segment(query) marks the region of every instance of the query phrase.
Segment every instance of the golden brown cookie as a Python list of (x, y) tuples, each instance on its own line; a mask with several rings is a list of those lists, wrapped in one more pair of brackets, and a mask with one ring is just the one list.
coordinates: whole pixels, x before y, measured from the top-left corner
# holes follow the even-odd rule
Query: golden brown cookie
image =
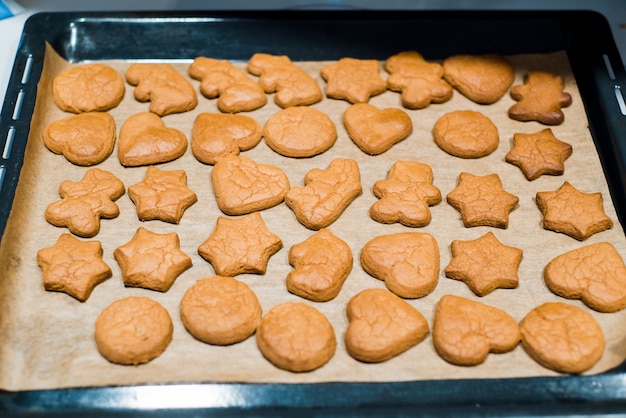
[(283, 156), (300, 158), (309, 157), (320, 154), (331, 148), (337, 138), (336, 126), (329, 116), (317, 109), (305, 106), (294, 106), (281, 110), (270, 117), (263, 127), (263, 134), (266, 144), (273, 150)]
[(536, 203), (543, 215), (543, 228), (568, 235), (578, 240), (582, 241), (599, 232), (612, 228), (613, 222), (604, 211), (602, 194), (600, 192), (594, 193), (585, 193), (572, 186), (569, 182), (565, 181), (556, 191), (544, 191), (536, 193)]
[(245, 273), (260, 274), (265, 274), (269, 258), (282, 248), (282, 240), (268, 229), (259, 211), (237, 218), (218, 217), (215, 227), (208, 238), (198, 247), (198, 253), (213, 266), (216, 274), (224, 276), (234, 276)]
[(443, 78), (443, 67), (437, 63), (425, 61), (422, 55), (415, 51), (404, 51), (390, 57), (385, 61), (384, 68), (390, 74), (387, 80), (387, 86), (390, 90), (401, 92), (401, 102), (404, 107), (410, 109), (422, 109), (433, 103), (444, 103), (453, 97), (453, 89)]
[(498, 174), (493, 174), (482, 176), (476, 176), (470, 173), (460, 172), (457, 187), (447, 194), (447, 202), (460, 212), (465, 227), (486, 226), (502, 228), (508, 228), (509, 214), (517, 205), (519, 198), (504, 190)]
[(121, 126), (118, 142), (118, 158), (121, 164), (128, 167), (156, 164), (172, 161), (180, 157), (185, 153), (188, 144), (186, 136), (178, 129), (166, 127), (162, 119), (155, 114), (148, 112), (142, 112), (131, 116)]
[(409, 136), (412, 131), (412, 122), (407, 113), (399, 109), (393, 108), (380, 109), (368, 103), (358, 103), (350, 106), (344, 113), (343, 118), (343, 123), (349, 136), (360, 149), (367, 154), (372, 155), (377, 155), (386, 151), (396, 144)]
[(390, 291), (403, 298), (421, 298), (432, 292), (437, 285), (440, 266), (440, 257), (438, 244), (434, 237), (428, 233), (416, 232), (403, 232), (393, 234), (383, 235), (373, 238), (364, 245), (360, 255), (360, 264), (366, 272), (379, 280), (383, 280)]
[(217, 108), (224, 113), (234, 113), (252, 111), (264, 106), (268, 101), (264, 90), (242, 70), (234, 66), (227, 60), (220, 60), (204, 57), (196, 57), (188, 69), (189, 75), (194, 79), (201, 81), (200, 90), (203, 95), (210, 99), (217, 98)]
[(71, 67), (61, 72), (54, 78), (52, 87), (54, 101), (61, 110), (74, 113), (91, 112), (105, 112), (116, 107), (123, 100), (125, 89), (124, 79), (112, 67), (98, 63), (90, 63)]
[(547, 302), (531, 310), (523, 319), (520, 324), (523, 348), (531, 358), (541, 365), (556, 372), (563, 373), (577, 374), (585, 372), (596, 364), (602, 356), (605, 345), (604, 335), (602, 329), (593, 316), (580, 308), (560, 302)]
[(138, 287), (162, 292), (166, 292), (172, 285), (177, 277), (192, 266), (192, 259), (181, 251), (178, 234), (174, 232), (162, 234), (156, 234), (140, 226), (131, 240), (116, 249), (113, 254), (120, 267), (124, 284), (128, 287)]
[(595, 310), (602, 312), (616, 312), (626, 307), (626, 266), (622, 258), (613, 245), (608, 242), (600, 242), (569, 251), (554, 258), (547, 264), (544, 270), (544, 277), (547, 287), (554, 293), (562, 297), (570, 299), (580, 299), (588, 306)]
[(279, 368), (293, 372), (309, 372), (321, 367), (333, 357), (337, 344), (334, 330), (326, 317), (315, 308), (304, 303), (285, 302), (272, 308), (263, 318), (256, 334), (256, 339), (258, 347), (265, 358)]
[(510, 151), (506, 154), (505, 159), (508, 162), (519, 167), (527, 179), (532, 181), (543, 175), (562, 175), (564, 171), (564, 162), (572, 153), (572, 146), (562, 141), (555, 137), (551, 129), (547, 128), (538, 132), (528, 134), (522, 133), (514, 133), (513, 146)]
[(187, 187), (187, 177), (184, 170), (176, 170), (166, 171), (153, 166), (149, 166), (142, 181), (134, 185), (128, 187), (128, 195), (135, 205), (138, 217), (140, 221), (153, 220), (160, 220), (171, 223), (178, 224), (187, 208), (197, 202), (197, 195)]
[(478, 296), (484, 296), (498, 288), (509, 289), (517, 288), (519, 282), (518, 269), (524, 253), (521, 249), (505, 245), (490, 231), (477, 239), (468, 241), (454, 240), (451, 244), (451, 251), (452, 259), (445, 269), (445, 275), (449, 278), (462, 281)]
[(110, 362), (123, 365), (137, 365), (146, 363), (158, 357), (165, 351), (172, 339), (173, 333), (173, 325), (168, 311), (157, 302), (146, 297), (137, 297), (131, 296), (113, 302), (102, 311), (95, 322), (95, 340), (99, 353)]
[(519, 327), (515, 319), (505, 312), (495, 307), (476, 301), (452, 295), (444, 295), (437, 304), (434, 315), (433, 330), (433, 344), (438, 355), (449, 363), (462, 366), (475, 366), (484, 362), (490, 353), (505, 353), (511, 351), (519, 344), (521, 336)]
[(42, 271), (44, 288), (48, 291), (64, 292), (82, 302), (86, 301), (96, 286), (112, 276), (112, 271), (102, 258), (102, 249), (100, 241), (82, 241), (69, 234), (62, 234), (53, 246), (41, 249), (37, 253), (37, 262)]
[(289, 181), (286, 175), (280, 168), (265, 164), (260, 164), (245, 156), (237, 155), (222, 158), (215, 165), (211, 173), (211, 179), (216, 202), (221, 211), (228, 215), (241, 215), (270, 208), (283, 202), (285, 196), (289, 189)]
[(196, 281), (185, 293), (180, 303), (180, 313), (181, 319), (187, 331), (195, 338), (208, 344), (217, 345), (229, 345), (243, 341), (253, 334), (261, 321), (262, 315), (262, 309), (257, 297), (248, 285), (231, 277), (215, 276)]
[(410, 304), (394, 294), (384, 289), (367, 289), (360, 292), (351, 298), (347, 306), (346, 312), (349, 324), (345, 334), (345, 342), (348, 353), (357, 360), (368, 363), (377, 363), (386, 361), (406, 351), (424, 340), (429, 332), (428, 322), (424, 316)]
[(326, 227), (335, 222), (353, 200), (362, 193), (359, 167), (355, 160), (338, 158), (331, 161), (327, 169), (312, 169), (304, 177), (304, 187), (293, 186), (285, 196), (285, 203), (294, 213), (299, 222), (309, 229), (316, 230)]
[(479, 104), (490, 104), (494, 103), (504, 96), (514, 81), (515, 73), (513, 66), (503, 57), (495, 54), (487, 54), (483, 55), (457, 55), (447, 58), (443, 63), (444, 79), (466, 97)]
[(68, 161), (80, 166), (91, 166), (102, 162), (108, 158), (113, 150), (116, 137), (116, 125), (112, 116), (104, 112), (86, 112), (51, 122), (45, 129), (42, 136), (44, 143), (48, 149), (56, 154), (62, 154)]
[(248, 116), (239, 114), (231, 114), (211, 113), (203, 112), (196, 117), (192, 128), (191, 147), (193, 155), (202, 163), (213, 165), (218, 162), (220, 158), (230, 155), (238, 155), (241, 151), (245, 151), (253, 148), (261, 141), (262, 135), (261, 125), (254, 119)]
[(387, 88), (387, 84), (380, 74), (380, 66), (378, 60), (368, 59), (358, 59), (346, 57), (332, 64), (326, 66), (321, 69), (321, 75), (327, 83), (325, 91), (328, 98), (347, 100), (349, 103), (363, 103), (368, 102), (371, 97), (385, 92)]
[(443, 150), (451, 155), (467, 159), (471, 159), (480, 158), (490, 154), (496, 150), (499, 144), (499, 134), (496, 126), (489, 118), (482, 113), (470, 110), (455, 110), (447, 113), (437, 120), (433, 128), (433, 134), (434, 142)]
[(125, 76), (128, 83), (135, 86), (134, 92), (134, 96), (138, 101), (145, 102), (150, 101), (149, 111), (161, 116), (170, 114), (186, 112), (195, 108), (198, 103), (196, 92), (190, 82), (173, 68), (170, 64), (162, 63), (135, 63), (130, 65), (126, 72)]
[(283, 108), (294, 106), (304, 106), (316, 103), (323, 99), (323, 94), (316, 80), (292, 62), (288, 56), (282, 55), (273, 55), (262, 53), (256, 53), (249, 59), (247, 68), (250, 73), (259, 76), (258, 83), (266, 93), (276, 93), (274, 97), (276, 104)]
[(513, 99), (517, 101), (509, 110), (509, 116), (513, 119), (519, 121), (536, 121), (546, 125), (560, 125), (564, 120), (564, 114), (561, 108), (569, 106), (572, 102), (572, 96), (568, 93), (564, 92), (564, 82), (561, 76), (542, 71), (530, 71), (526, 76), (524, 80), (524, 84), (511, 87), (510, 94)]
[(372, 205), (369, 212), (372, 219), (378, 222), (389, 224), (398, 222), (408, 227), (422, 227), (428, 225), (432, 218), (429, 206), (435, 205), (441, 202), (442, 197), (439, 189), (433, 185), (433, 173), (430, 166), (416, 161), (400, 161), (395, 162), (389, 171), (387, 179), (378, 181), (374, 184), (373, 193), (380, 200)]
[(289, 263), (295, 268), (287, 275), (286, 284), (288, 291), (301, 297), (318, 302), (328, 301), (335, 298), (339, 293), (352, 268), (353, 259), (351, 250), (347, 243), (340, 239), (328, 229), (322, 229), (302, 242), (291, 247), (288, 255)]
[(111, 219), (119, 216), (119, 207), (114, 202), (125, 193), (124, 183), (111, 173), (97, 168), (90, 168), (79, 182), (67, 180), (63, 181), (58, 189), (61, 200), (49, 204), (45, 211), (45, 218), (50, 224), (61, 227), (67, 227), (73, 234), (87, 238), (97, 235), (100, 229), (100, 218)]

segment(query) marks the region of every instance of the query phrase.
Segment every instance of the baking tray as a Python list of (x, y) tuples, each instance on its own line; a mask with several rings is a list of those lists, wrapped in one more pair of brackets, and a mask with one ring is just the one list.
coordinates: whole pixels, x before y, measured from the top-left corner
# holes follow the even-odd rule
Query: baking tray
[[(399, 50), (416, 50), (432, 61), (461, 53), (535, 54), (566, 50), (586, 109), (590, 127), (621, 224), (626, 220), (626, 108), (621, 86), (626, 87), (626, 74), (606, 19), (593, 11), (512, 11), (502, 12), (470, 11), (350, 11), (239, 11), (167, 13), (42, 13), (31, 16), (26, 22), (9, 81), (0, 121), (0, 237), (5, 230), (22, 164), (47, 42), (69, 62), (115, 59), (130, 60), (189, 60), (201, 55), (244, 62), (257, 51), (288, 55), (293, 60), (335, 60), (347, 56), (382, 60)], [(189, 416), (298, 415), (330, 416), (485, 415), (529, 415), (618, 414), (626, 412), (626, 362), (611, 370), (597, 375), (471, 380), (431, 380), (410, 382), (290, 384), (205, 383), (149, 385), (12, 392), (0, 391), (0, 416), (67, 415)]]

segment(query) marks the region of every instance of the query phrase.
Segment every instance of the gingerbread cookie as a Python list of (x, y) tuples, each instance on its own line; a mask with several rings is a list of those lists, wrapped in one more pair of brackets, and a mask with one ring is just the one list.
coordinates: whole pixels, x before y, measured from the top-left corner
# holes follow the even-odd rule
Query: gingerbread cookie
[(439, 189), (433, 185), (433, 173), (430, 166), (416, 161), (398, 161), (390, 168), (387, 179), (378, 181), (374, 184), (373, 191), (374, 195), (381, 200), (372, 205), (369, 212), (372, 219), (378, 222), (389, 224), (398, 222), (408, 227), (422, 227), (428, 225), (432, 218), (429, 206), (435, 205), (441, 202), (441, 194)]
[(604, 211), (602, 194), (600, 192), (594, 193), (585, 193), (572, 186), (569, 182), (565, 181), (557, 190), (538, 192), (536, 196), (536, 202), (543, 216), (543, 228), (568, 235), (580, 241), (584, 240), (596, 233), (612, 228), (613, 222)]
[(371, 155), (377, 155), (386, 151), (396, 144), (409, 136), (412, 131), (412, 122), (407, 113), (399, 109), (391, 108), (380, 109), (368, 103), (357, 103), (349, 107), (344, 113), (343, 118), (343, 122), (348, 134), (355, 144), (365, 153)]
[(327, 97), (335, 99), (346, 100), (351, 103), (363, 103), (368, 102), (371, 97), (385, 92), (387, 88), (387, 84), (380, 74), (379, 63), (377, 60), (369, 59), (357, 59), (346, 57), (332, 64), (326, 66), (321, 69), (321, 75), (327, 83), (325, 92)]
[(547, 128), (538, 132), (528, 134), (522, 133), (514, 133), (513, 146), (510, 151), (506, 154), (505, 159), (508, 162), (519, 167), (527, 179), (531, 181), (536, 179), (543, 175), (562, 175), (564, 171), (564, 162), (572, 153), (572, 146), (562, 141), (555, 137), (551, 129)]
[(445, 269), (445, 275), (449, 278), (462, 281), (478, 296), (484, 296), (499, 288), (506, 289), (512, 289), (517, 287), (519, 282), (518, 271), (524, 252), (518, 248), (508, 246), (499, 241), (491, 231), (477, 239), (468, 241), (454, 240), (451, 244), (451, 251), (452, 259)]
[(196, 57), (188, 69), (189, 75), (194, 79), (201, 81), (200, 90), (203, 95), (210, 99), (217, 98), (217, 108), (224, 113), (234, 113), (252, 111), (264, 106), (268, 101), (264, 90), (242, 70), (234, 66), (227, 60), (220, 60), (204, 57)]
[(605, 339), (602, 329), (593, 316), (580, 308), (559, 302), (547, 302), (531, 310), (523, 319), (520, 324), (523, 348), (533, 360), (545, 367), (560, 373), (578, 374), (587, 371), (597, 363), (603, 354), (605, 343)]
[(262, 53), (256, 53), (249, 59), (247, 68), (250, 73), (259, 76), (258, 83), (266, 93), (276, 93), (274, 97), (276, 104), (283, 108), (294, 106), (304, 106), (313, 104), (322, 100), (323, 94), (316, 80), (292, 62), (288, 56), (282, 55), (281, 56)]
[(304, 177), (304, 187), (293, 186), (287, 193), (285, 197), (285, 203), (294, 213), (299, 222), (309, 229), (316, 230), (327, 227), (339, 218), (339, 217), (352, 201), (362, 193), (362, 188), (360, 182), (360, 172), (356, 160), (338, 158), (331, 161), (326, 170), (312, 169)]
[(484, 362), (490, 353), (505, 353), (511, 351), (519, 344), (521, 336), (519, 327), (515, 319), (505, 312), (495, 307), (476, 301), (452, 295), (444, 295), (436, 305), (433, 326), (433, 344), (438, 355), (447, 362), (461, 366), (475, 366)]
[(428, 321), (419, 311), (403, 299), (384, 289), (366, 289), (351, 298), (347, 306), (346, 312), (349, 324), (345, 334), (345, 342), (348, 353), (357, 360), (368, 363), (377, 363), (386, 361), (406, 351), (424, 340), (429, 332)]
[(125, 91), (125, 85), (122, 76), (109, 66), (98, 63), (91, 63), (71, 67), (61, 72), (55, 77), (52, 84), (54, 102), (61, 110), (72, 113), (93, 112), (105, 112), (116, 107), (122, 101)]
[(560, 125), (564, 120), (564, 114), (561, 108), (569, 106), (572, 102), (572, 96), (568, 93), (564, 92), (564, 82), (561, 76), (542, 71), (530, 71), (526, 76), (524, 80), (524, 84), (513, 86), (510, 91), (511, 97), (518, 102), (509, 109), (509, 116), (513, 119), (519, 121), (536, 121), (546, 125)]
[(95, 340), (99, 353), (110, 362), (123, 365), (137, 365), (146, 363), (158, 357), (165, 351), (172, 339), (173, 329), (171, 318), (167, 310), (157, 302), (147, 297), (137, 297), (131, 296), (113, 302), (100, 313), (95, 323)]
[(451, 155), (467, 159), (471, 159), (480, 158), (490, 154), (497, 149), (499, 142), (499, 134), (496, 126), (489, 118), (482, 113), (470, 110), (458, 110), (446, 113), (442, 117), (438, 119), (433, 128), (433, 134), (434, 142), (443, 150)]
[(208, 344), (219, 345), (229, 345), (243, 341), (253, 334), (261, 321), (262, 315), (262, 309), (257, 297), (248, 285), (231, 277), (215, 276), (210, 278), (204, 278), (197, 281), (186, 291), (180, 303), (180, 317), (187, 331), (195, 338)]
[(161, 116), (170, 114), (186, 112), (195, 108), (198, 102), (196, 93), (190, 82), (173, 68), (170, 64), (162, 63), (135, 63), (130, 65), (126, 72), (125, 76), (128, 83), (135, 86), (134, 93), (134, 97), (141, 102), (145, 102), (150, 101), (149, 111)]
[(100, 218), (111, 219), (119, 216), (119, 207), (114, 202), (125, 193), (125, 188), (123, 182), (109, 172), (96, 168), (90, 168), (79, 182), (67, 180), (62, 182), (59, 189), (60, 200), (49, 204), (45, 211), (45, 218), (50, 224), (61, 227), (66, 227), (74, 234), (86, 238), (96, 236), (100, 229)]
[(334, 330), (326, 317), (315, 308), (304, 303), (285, 302), (272, 308), (263, 318), (257, 330), (256, 339), (258, 347), (265, 358), (279, 368), (293, 372), (308, 372), (320, 368), (330, 360), (335, 352), (337, 343)]

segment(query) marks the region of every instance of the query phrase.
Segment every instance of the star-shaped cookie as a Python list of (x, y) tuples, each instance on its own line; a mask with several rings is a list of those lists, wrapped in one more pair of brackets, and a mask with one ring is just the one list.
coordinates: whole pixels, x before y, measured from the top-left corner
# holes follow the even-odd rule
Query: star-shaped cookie
[(508, 224), (509, 213), (513, 210), (519, 201), (518, 197), (505, 191), (498, 175), (494, 174), (482, 176), (477, 176), (463, 172), (459, 176), (458, 186), (447, 195), (447, 202), (460, 212), (465, 227), (484, 226), (507, 228)]
[(523, 254), (523, 250), (513, 247), (507, 246), (500, 242), (492, 232), (489, 232), (477, 239), (468, 241), (454, 240), (451, 245), (452, 260), (445, 269), (445, 275), (449, 278), (462, 281), (478, 296), (484, 296), (498, 288), (516, 288), (518, 284), (518, 268), (521, 262)]
[(209, 237), (198, 247), (198, 253), (213, 266), (216, 274), (223, 276), (234, 276), (245, 273), (260, 274), (265, 274), (269, 258), (282, 248), (282, 240), (269, 230), (259, 212), (254, 213), (237, 218), (218, 217), (216, 225)]
[(346, 100), (351, 103), (365, 103), (369, 101), (370, 97), (383, 93), (387, 88), (387, 84), (380, 74), (378, 60), (365, 60), (350, 58), (342, 58), (342, 59), (321, 69), (321, 75), (327, 83), (326, 88), (326, 95), (330, 98)]
[(572, 186), (569, 182), (565, 181), (560, 188), (554, 191), (537, 192), (536, 197), (536, 203), (543, 215), (543, 228), (549, 230), (566, 234), (580, 241), (584, 240), (596, 233), (603, 231), (612, 227), (613, 223), (604, 211), (602, 193), (585, 193)]
[(82, 241), (67, 233), (61, 235), (53, 246), (41, 249), (37, 254), (37, 262), (43, 272), (43, 282), (45, 290), (64, 292), (82, 302), (86, 301), (96, 286), (112, 276), (112, 271), (102, 258), (102, 249), (100, 241)]
[(525, 176), (529, 180), (534, 180), (543, 175), (562, 175), (564, 171), (564, 162), (572, 153), (572, 145), (562, 141), (555, 137), (551, 129), (547, 128), (538, 132), (528, 134), (522, 133), (514, 133), (513, 146), (509, 152), (504, 156), (506, 161), (520, 168)]

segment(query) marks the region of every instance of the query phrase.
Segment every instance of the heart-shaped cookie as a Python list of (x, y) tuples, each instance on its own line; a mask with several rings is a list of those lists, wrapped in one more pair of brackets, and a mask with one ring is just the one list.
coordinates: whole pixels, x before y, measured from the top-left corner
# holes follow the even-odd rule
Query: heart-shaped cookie
[(368, 103), (358, 103), (351, 106), (344, 112), (343, 121), (345, 127), (350, 137), (357, 146), (364, 152), (370, 155), (378, 155), (388, 150), (395, 144), (409, 136), (412, 131), (412, 122), (407, 113), (402, 110), (394, 108), (390, 108), (380, 109)]
[(177, 129), (167, 127), (158, 115), (148, 112), (142, 112), (129, 117), (121, 127), (118, 142), (118, 156), (120, 163), (124, 166), (141, 166), (162, 163), (174, 160), (183, 155), (187, 148), (188, 143), (185, 135)]
[(215, 197), (219, 208), (227, 215), (240, 215), (262, 210), (275, 206), (282, 202), (289, 188), (289, 180), (283, 171), (274, 166), (257, 163), (250, 158), (239, 155), (240, 156), (228, 156), (219, 160), (212, 170), (211, 176)]

